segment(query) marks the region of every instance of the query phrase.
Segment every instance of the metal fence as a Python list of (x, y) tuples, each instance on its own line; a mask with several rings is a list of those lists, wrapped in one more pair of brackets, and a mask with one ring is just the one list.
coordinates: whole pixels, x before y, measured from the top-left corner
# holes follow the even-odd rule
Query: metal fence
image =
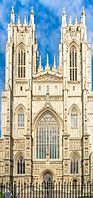
[(91, 198), (89, 197), (93, 198), (93, 184), (89, 183), (81, 185), (76, 184), (70, 185), (72, 184), (64, 184), (64, 185), (60, 183), (51, 182), (47, 182), (47, 183), (44, 182), (41, 184), (36, 183), (34, 186), (32, 183), (28, 184), (24, 183), (25, 184), (21, 183), (20, 182), (17, 186), (16, 183), (15, 183), (11, 185), (7, 183), (8, 184), (0, 184), (0, 198)]

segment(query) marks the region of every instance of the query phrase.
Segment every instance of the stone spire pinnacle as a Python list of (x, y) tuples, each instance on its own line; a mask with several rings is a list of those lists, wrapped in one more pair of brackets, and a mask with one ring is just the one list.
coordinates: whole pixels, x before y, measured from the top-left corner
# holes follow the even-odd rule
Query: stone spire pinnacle
[(86, 22), (86, 16), (85, 11), (83, 6), (82, 11), (82, 19), (81, 17), (82, 21), (81, 21), (84, 26), (85, 26)]
[(24, 20), (24, 24), (26, 27), (27, 23), (27, 20), (25, 15)]
[(66, 24), (66, 15), (65, 8), (63, 8), (62, 19), (62, 26), (63, 28)]
[(76, 16), (75, 21), (75, 25), (77, 25), (78, 24), (78, 20)]
[(20, 19), (20, 14), (18, 17), (18, 25), (20, 25), (21, 24)]
[(69, 25), (72, 25), (72, 16), (70, 16), (69, 21)]
[(54, 64), (52, 69), (55, 71), (56, 69), (56, 58), (54, 54)]
[(49, 70), (50, 69), (49, 64), (49, 58), (47, 53), (47, 55), (46, 66), (46, 70)]
[(30, 24), (34, 25), (34, 11), (32, 6), (30, 14)]
[(42, 64), (42, 58), (40, 54), (40, 58), (39, 67), (39, 72), (43, 71)]
[(14, 10), (14, 6), (12, 6), (11, 17), (11, 23), (15, 23), (15, 15)]
[(39, 65), (41, 68), (42, 64), (42, 58), (40, 54), (40, 65)]

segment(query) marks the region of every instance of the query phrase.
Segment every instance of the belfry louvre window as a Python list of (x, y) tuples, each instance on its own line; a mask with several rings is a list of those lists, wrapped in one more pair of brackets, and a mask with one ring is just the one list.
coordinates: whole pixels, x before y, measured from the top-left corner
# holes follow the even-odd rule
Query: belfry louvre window
[(70, 81), (77, 81), (77, 51), (76, 47), (72, 46), (70, 49)]
[(47, 154), (50, 158), (51, 159), (59, 159), (59, 149), (60, 145), (59, 138), (59, 128), (58, 124), (56, 120), (51, 114), (47, 113), (46, 114), (42, 116), (38, 123), (38, 125), (36, 131), (36, 158), (39, 159), (46, 159)]
[(25, 174), (25, 161), (23, 157), (19, 158), (19, 159), (17, 163), (17, 174)]
[(22, 108), (20, 108), (18, 114), (18, 125), (19, 129), (20, 127), (24, 127), (24, 112)]
[(25, 78), (25, 72), (26, 58), (26, 53), (24, 48), (20, 48), (18, 52), (18, 78)]

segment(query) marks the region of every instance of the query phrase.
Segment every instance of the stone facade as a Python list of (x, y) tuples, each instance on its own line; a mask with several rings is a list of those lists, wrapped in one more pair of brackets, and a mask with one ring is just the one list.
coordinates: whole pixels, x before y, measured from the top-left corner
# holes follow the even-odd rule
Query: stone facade
[[(30, 182), (42, 182), (46, 174), (50, 174), (53, 180), (57, 182), (70, 182), (77, 181), (78, 183), (83, 182), (88, 182), (92, 180), (93, 170), (93, 157), (92, 153), (93, 149), (93, 104), (92, 81), (91, 77), (92, 75), (91, 53), (92, 55), (91, 47), (87, 40), (87, 30), (85, 20), (85, 12), (83, 8), (80, 23), (75, 18), (75, 22), (73, 25), (70, 17), (69, 23), (67, 25), (65, 9), (63, 12), (62, 17), (61, 38), (59, 48), (59, 66), (56, 66), (56, 61), (54, 57), (54, 64), (51, 71), (49, 64), (48, 55), (47, 56), (46, 66), (43, 70), (41, 56), (40, 59), (40, 64), (38, 68), (38, 52), (33, 9), (31, 9), (29, 26), (24, 18), (24, 24), (21, 24), (19, 16), (17, 24), (15, 21), (15, 17), (14, 8), (12, 8), (11, 17), (11, 21), (8, 27), (8, 40), (6, 46), (6, 70), (5, 89), (2, 93), (2, 136), (0, 140), (0, 181), (9, 182), (17, 182), (21, 181)], [(18, 161), (22, 157), (25, 162), (25, 173), (18, 173)], [(41, 138), (40, 126), (43, 131), (41, 123), (45, 124), (45, 130), (42, 137), (43, 139), (43, 148), (38, 139)], [(21, 115), (22, 120), (18, 119), (20, 108), (22, 112)], [(45, 149), (44, 146), (44, 139), (46, 133), (47, 139), (45, 141)], [(23, 58), (24, 60), (24, 64), (19, 62)], [(21, 121), (22, 126), (19, 125)], [(55, 134), (55, 141), (53, 134)]]

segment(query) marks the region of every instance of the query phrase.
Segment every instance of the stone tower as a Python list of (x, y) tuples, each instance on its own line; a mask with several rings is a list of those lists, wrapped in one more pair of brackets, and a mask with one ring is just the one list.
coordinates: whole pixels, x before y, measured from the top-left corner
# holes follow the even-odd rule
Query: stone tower
[(54, 181), (66, 183), (74, 182), (81, 183), (89, 182), (90, 178), (92, 179), (91, 172), (92, 174), (91, 167), (93, 156), (91, 159), (93, 148), (92, 146), (93, 142), (93, 136), (92, 132), (93, 126), (93, 99), (91, 73), (91, 47), (87, 39), (86, 15), (83, 7), (82, 11), (82, 15), (79, 23), (76, 17), (74, 25), (70, 16), (69, 21), (67, 24), (66, 13), (63, 9), (62, 19), (61, 36), (59, 47), (59, 65), (56, 67), (56, 60), (54, 56), (54, 63), (52, 69), (50, 69), (48, 54), (47, 57), (45, 69), (43, 69), (42, 63), (42, 59), (40, 56), (40, 63), (38, 68), (38, 54), (36, 34), (34, 19), (34, 12), (32, 7), (30, 14), (30, 21), (28, 25), (27, 21), (25, 16), (23, 25), (19, 15), (17, 23), (15, 21), (15, 17), (14, 8), (12, 8), (10, 24), (8, 26), (8, 38), (6, 46), (6, 72), (5, 89), (2, 94), (2, 137), (0, 141), (0, 154), (1, 158), (0, 169), (0, 179), (6, 182), (40, 182), (50, 179)]

